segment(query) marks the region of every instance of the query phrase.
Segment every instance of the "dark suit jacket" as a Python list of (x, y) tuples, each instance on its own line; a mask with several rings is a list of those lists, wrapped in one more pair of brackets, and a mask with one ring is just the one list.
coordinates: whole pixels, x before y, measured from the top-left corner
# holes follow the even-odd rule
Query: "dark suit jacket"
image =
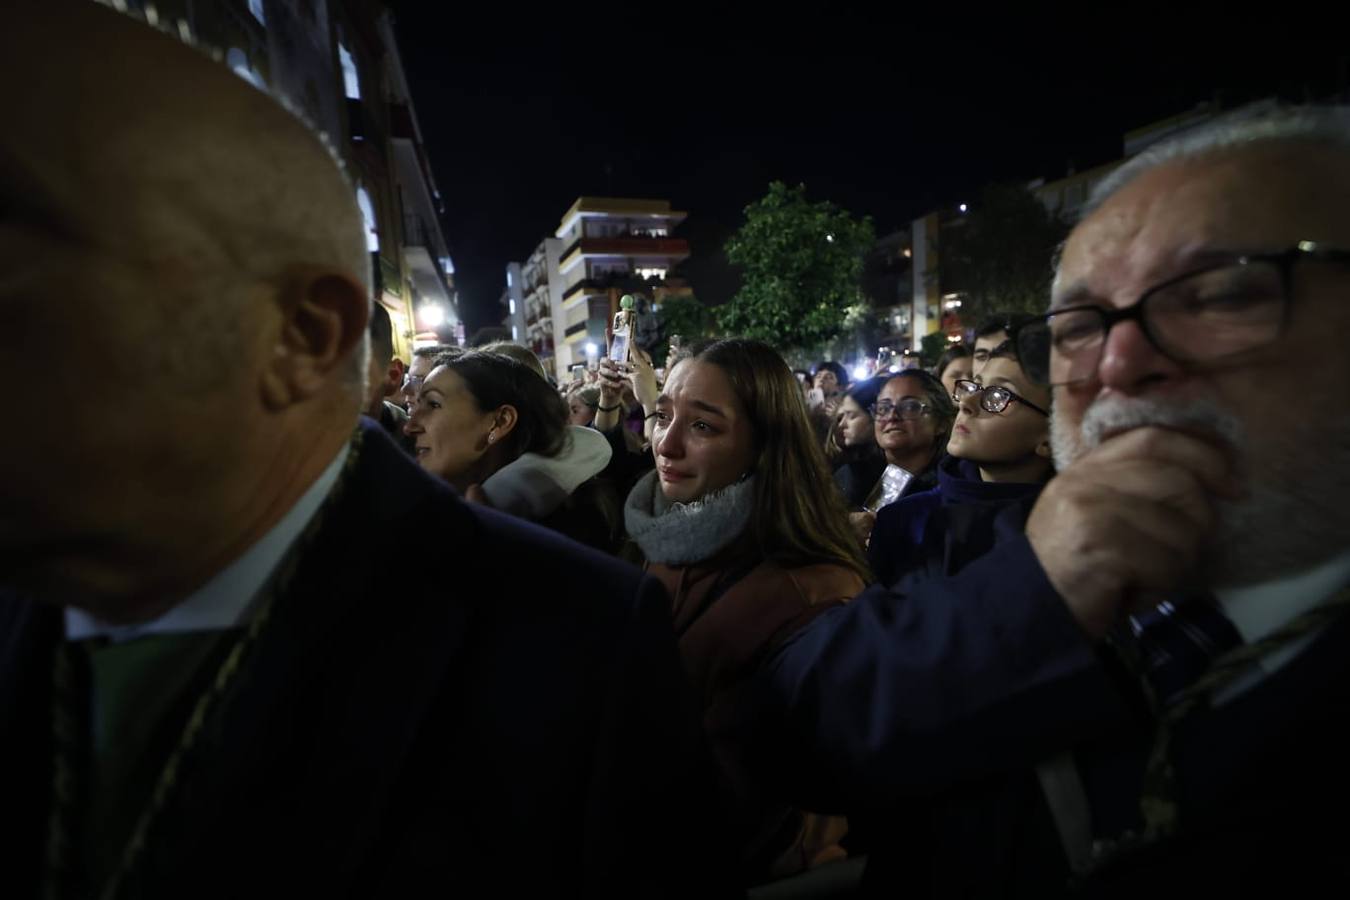
[[(421, 472), (371, 423), (366, 423), (362, 456), (287, 595), (281, 598), (229, 700), (210, 724), (202, 749), (184, 770), (128, 897), (268, 896), (289, 889), (297, 896), (434, 896), (460, 893), (570, 897), (685, 896), (723, 891), (714, 785), (671, 633), (669, 601), (654, 580), (551, 533), (460, 501), (450, 488)], [(61, 633), (60, 610), (0, 594), (0, 833), (9, 836), (0, 852), (0, 895), (36, 897), (50, 785), (49, 708), (51, 653)], [(406, 577), (391, 577), (385, 561), (402, 556), (412, 559)]]
[(1350, 793), (1350, 621), (1343, 617), (1293, 661), (1236, 700), (1182, 722), (1173, 741), (1183, 830), (1179, 838), (1074, 881), (1034, 768), (1063, 750), (1071, 752), (1086, 789), (1094, 838), (1113, 839), (1141, 825), (1137, 804), (1154, 727), (1141, 698), (1110, 652), (1088, 644), (1048, 583), (1024, 537), (1000, 545), (953, 577), (931, 579), (900, 595), (877, 588), (819, 618), (778, 655), (764, 698), (765, 758), (807, 807), (865, 816), (878, 829), (865, 884), (875, 896), (957, 897), (1342, 896), (1350, 886), (1350, 856), (1344, 849)]
[(995, 483), (982, 482), (976, 464), (945, 455), (937, 469), (937, 487), (907, 495), (878, 512), (868, 547), (868, 561), (877, 583), (896, 589), (905, 579), (916, 580), (954, 575), (970, 562), (983, 556), (996, 544), (1024, 533), (1025, 522), (1045, 484)]

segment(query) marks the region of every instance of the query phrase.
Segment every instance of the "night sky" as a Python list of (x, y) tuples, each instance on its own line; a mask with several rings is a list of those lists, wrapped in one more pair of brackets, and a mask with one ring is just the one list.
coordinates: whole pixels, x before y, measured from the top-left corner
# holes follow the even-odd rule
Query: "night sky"
[[(796, 41), (754, 34), (639, 24), (550, 34), (551, 21), (517, 7), (520, 19), (466, 29), (466, 20), (449, 3), (394, 3), (403, 57), (437, 183), (446, 202), (445, 227), (468, 331), (498, 323), (507, 262), (524, 260), (579, 194), (665, 198), (690, 215), (682, 233), (694, 253), (685, 270), (700, 297), (719, 302), (735, 291), (736, 277), (721, 257), (721, 243), (740, 223), (742, 210), (775, 179), (806, 183), (809, 195), (873, 217), (879, 236), (936, 207), (969, 200), (989, 181), (1062, 177), (1071, 163), (1081, 170), (1120, 157), (1123, 133), (1217, 97), (1227, 106), (1273, 94), (1294, 100), (1343, 92), (1350, 47), (1261, 26), (1260, 41), (1188, 35), (1161, 42), (1120, 39), (1121, 49), (1094, 49), (1083, 35), (1005, 31), (996, 38), (970, 39), (965, 28), (920, 32), (857, 18), (802, 29)], [(636, 42), (633, 33), (652, 39), (659, 29), (661, 44)], [(678, 19), (678, 6), (660, 8)]]

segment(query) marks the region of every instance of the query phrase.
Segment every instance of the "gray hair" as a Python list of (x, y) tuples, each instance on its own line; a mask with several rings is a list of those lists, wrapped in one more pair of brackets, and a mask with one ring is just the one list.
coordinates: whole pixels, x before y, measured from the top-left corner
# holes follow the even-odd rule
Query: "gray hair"
[(1318, 144), (1343, 151), (1350, 163), (1350, 105), (1305, 105), (1237, 110), (1199, 128), (1155, 144), (1117, 169), (1095, 186), (1081, 214), (1082, 218), (1089, 216), (1115, 193), (1144, 173), (1167, 163), (1193, 160), (1221, 152), (1235, 150), (1259, 144), (1278, 143)]

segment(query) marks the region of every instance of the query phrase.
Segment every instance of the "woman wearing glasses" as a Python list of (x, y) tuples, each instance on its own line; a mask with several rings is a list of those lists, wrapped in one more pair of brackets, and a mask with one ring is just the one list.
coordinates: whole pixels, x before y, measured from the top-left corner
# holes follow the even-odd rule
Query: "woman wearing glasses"
[(885, 382), (872, 409), (876, 442), (885, 456), (887, 467), (881, 478), (868, 496), (865, 506), (872, 513), (902, 497), (926, 490), (936, 484), (936, 467), (945, 448), (956, 412), (951, 398), (936, 377), (921, 369), (905, 369)]
[(1008, 341), (993, 350), (977, 381), (956, 380), (953, 397), (959, 409), (947, 447), (947, 455), (937, 469), (937, 488), (910, 496), (884, 510), (879, 516), (868, 553), (880, 583), (892, 586), (915, 579), (950, 576), (1006, 538), (1022, 534), (1031, 507), (1053, 472), (1049, 431), (1049, 387), (1035, 383), (1022, 368)]

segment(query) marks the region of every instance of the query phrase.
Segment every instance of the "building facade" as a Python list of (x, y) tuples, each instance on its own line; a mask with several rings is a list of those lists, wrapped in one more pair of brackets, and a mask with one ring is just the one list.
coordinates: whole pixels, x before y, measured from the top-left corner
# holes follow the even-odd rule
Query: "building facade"
[(383, 4), (372, 0), (217, 0), (162, 0), (154, 3), (123, 0), (108, 3), (216, 56), (240, 77), (282, 100), (320, 135), (343, 161), (365, 223), (375, 301), (387, 307), (394, 325), (395, 354), (408, 361), (415, 342), (462, 336), (453, 278), (454, 267), (439, 223), (445, 208), (430, 170), (397, 45), (394, 20)]

